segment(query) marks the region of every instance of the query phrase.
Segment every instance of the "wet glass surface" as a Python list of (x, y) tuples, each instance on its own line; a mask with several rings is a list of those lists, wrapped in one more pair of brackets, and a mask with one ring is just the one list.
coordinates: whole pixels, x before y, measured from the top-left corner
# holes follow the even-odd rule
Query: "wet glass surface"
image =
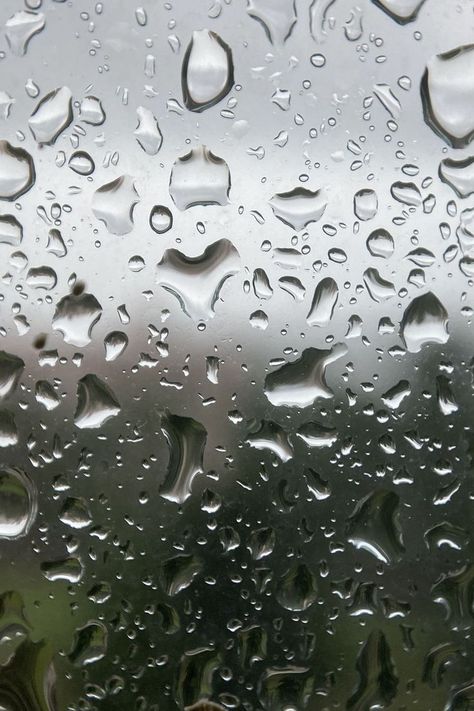
[(472, 562), (473, 477), (474, 79), (474, 6), (472, 0), (177, 0), (171, 1), (3, 0), (0, 7), (0, 306), (0, 708), (4, 711), (223, 711), (405, 710), (470, 711), (474, 708), (474, 566)]

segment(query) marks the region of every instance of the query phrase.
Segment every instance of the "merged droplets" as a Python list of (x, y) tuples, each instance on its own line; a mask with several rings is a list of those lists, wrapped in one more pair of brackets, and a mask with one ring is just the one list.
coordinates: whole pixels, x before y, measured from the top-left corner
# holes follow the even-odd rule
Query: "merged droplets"
[(95, 191), (92, 202), (92, 210), (95, 216), (105, 224), (107, 229), (111, 234), (118, 235), (125, 235), (132, 231), (134, 225), (133, 218), (133, 211), (135, 206), (139, 200), (133, 178), (128, 175), (123, 175), (109, 183), (105, 184)]
[(474, 45), (465, 45), (451, 50), (443, 54), (435, 55), (428, 63), (421, 87), (425, 118), (428, 124), (451, 145), (456, 148), (461, 148), (469, 144), (474, 137)]
[(214, 105), (223, 99), (229, 92), (233, 85), (233, 66), (232, 53), (229, 47), (217, 33), (204, 29), (202, 30), (194, 31), (184, 57), (182, 71), (182, 86), (184, 101), (187, 108), (192, 111), (200, 112)]
[(15, 200), (30, 189), (33, 185), (35, 181), (35, 170), (33, 160), (29, 153), (22, 148), (12, 146), (8, 141), (0, 140), (0, 199), (11, 200)]
[(26, 473), (19, 469), (5, 466), (0, 469), (0, 539), (16, 539), (26, 535), (29, 531), (36, 517), (37, 511), (37, 493), (32, 481)]
[(224, 160), (213, 153), (205, 146), (201, 145), (183, 156), (177, 159), (173, 167), (170, 178), (169, 190), (171, 198), (179, 210), (184, 210), (197, 205), (227, 205), (231, 183), (231, 178), (228, 166)]
[(240, 265), (239, 253), (229, 240), (223, 239), (208, 246), (203, 253), (195, 257), (190, 257), (175, 249), (166, 250), (161, 261), (157, 266), (157, 280), (159, 284), (177, 298), (184, 312), (195, 321), (206, 320), (214, 317), (214, 308), (225, 281), (239, 271)]

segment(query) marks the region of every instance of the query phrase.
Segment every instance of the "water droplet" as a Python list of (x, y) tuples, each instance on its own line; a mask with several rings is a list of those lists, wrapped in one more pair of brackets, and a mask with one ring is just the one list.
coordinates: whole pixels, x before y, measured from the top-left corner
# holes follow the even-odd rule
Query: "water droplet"
[(278, 457), (282, 462), (286, 462), (293, 457), (293, 448), (287, 435), (281, 426), (274, 422), (269, 420), (262, 420), (256, 432), (249, 433), (245, 441), (249, 446), (258, 450), (268, 450)]
[(13, 54), (17, 56), (22, 56), (26, 54), (28, 45), (33, 36), (41, 32), (45, 25), (45, 17), (43, 13), (39, 13), (24, 11), (18, 11), (8, 19), (5, 25), (5, 35), (9, 46)]
[(75, 631), (73, 648), (68, 656), (69, 660), (76, 666), (84, 666), (100, 660), (106, 655), (108, 634), (106, 626), (101, 622), (91, 622)]
[(369, 236), (367, 240), (367, 248), (372, 256), (379, 257), (386, 259), (392, 255), (394, 250), (394, 242), (393, 238), (388, 231), (383, 228), (380, 228), (373, 231)]
[(415, 20), (419, 11), (425, 0), (372, 0), (375, 4), (383, 10), (400, 24), (404, 24)]
[(156, 118), (150, 110), (140, 106), (137, 110), (138, 125), (134, 133), (138, 143), (145, 152), (151, 156), (156, 155), (159, 151), (163, 142), (163, 138)]
[(199, 474), (203, 472), (203, 457), (208, 433), (202, 424), (191, 418), (168, 414), (162, 418), (161, 429), (167, 440), (169, 452), (169, 459), (167, 472), (165, 480), (160, 489), (160, 494), (163, 498), (178, 504), (182, 504), (191, 496), (193, 479)]
[(370, 493), (359, 501), (348, 520), (346, 532), (349, 541), (358, 549), (365, 550), (381, 561), (387, 564), (397, 561), (405, 550), (401, 530), (398, 519), (399, 496), (393, 492), (381, 489)]
[(312, 222), (316, 222), (321, 218), (325, 211), (327, 206), (327, 201), (323, 190), (317, 190), (313, 192), (304, 188), (299, 187), (287, 192), (274, 195), (269, 203), (276, 217), (286, 224), (296, 230), (301, 230)]
[(61, 133), (67, 128), (73, 119), (72, 106), (72, 95), (69, 87), (62, 87), (50, 92), (39, 102), (28, 123), (35, 140), (40, 144), (53, 144)]
[(449, 340), (448, 325), (448, 313), (440, 301), (431, 291), (412, 300), (406, 309), (401, 322), (400, 334), (409, 352), (418, 353), (425, 344), (434, 343), (444, 344)]
[(226, 162), (221, 158), (215, 155), (205, 146), (201, 146), (192, 150), (187, 154), (178, 158), (173, 167), (170, 178), (169, 192), (173, 201), (179, 210), (184, 210), (197, 205), (227, 205), (231, 183), (230, 171)]
[(0, 215), (0, 243), (1, 243), (13, 246), (17, 246), (22, 242), (23, 234), (23, 228), (19, 221), (12, 215)]
[(283, 575), (278, 584), (276, 595), (277, 600), (285, 609), (296, 612), (305, 611), (314, 603), (317, 597), (317, 585), (315, 576), (305, 563), (298, 563), (286, 571)]
[(154, 232), (158, 234), (163, 234), (170, 230), (173, 224), (173, 216), (170, 210), (166, 206), (160, 205), (155, 205), (150, 212), (149, 223)]
[(81, 429), (94, 429), (99, 428), (111, 418), (117, 415), (120, 411), (120, 406), (115, 395), (109, 386), (95, 375), (89, 374), (79, 380), (77, 390), (77, 404), (74, 418), (74, 422), (77, 427)]
[(11, 200), (15, 200), (30, 189), (33, 185), (35, 181), (35, 171), (32, 157), (22, 148), (12, 146), (8, 141), (0, 140), (0, 199)]
[(32, 481), (22, 470), (12, 467), (3, 467), (0, 471), (0, 539), (16, 539), (26, 535), (29, 531), (36, 517), (37, 511), (37, 497), (36, 490)]
[(216, 104), (224, 98), (232, 88), (234, 80), (232, 54), (230, 47), (214, 32), (205, 29), (194, 31), (184, 57), (182, 71), (182, 86), (184, 102), (187, 108), (192, 111), (200, 112)]
[(313, 326), (318, 326), (322, 327), (327, 325), (331, 319), (338, 299), (339, 290), (336, 281), (330, 277), (327, 277), (319, 282), (315, 289), (311, 307), (306, 318), (308, 325)]
[(465, 198), (474, 193), (474, 157), (469, 157), (460, 160), (448, 159), (442, 160), (439, 167), (439, 174), (441, 179), (451, 187), (460, 198)]
[(87, 96), (82, 100), (80, 107), (80, 114), (81, 120), (90, 125), (97, 126), (102, 125), (104, 122), (106, 117), (101, 102), (98, 98), (91, 96)]
[(378, 201), (376, 193), (370, 189), (363, 189), (354, 194), (354, 212), (358, 219), (365, 221), (373, 219), (376, 215), (378, 211)]
[(273, 44), (282, 44), (288, 39), (297, 20), (295, 0), (248, 0), (247, 9), (248, 14), (261, 24), (269, 40)]
[(160, 285), (175, 296), (179, 301), (184, 312), (195, 321), (206, 320), (214, 317), (214, 308), (225, 281), (239, 271), (240, 263), (239, 253), (229, 240), (223, 239), (208, 246), (203, 253), (195, 257), (190, 257), (175, 249), (166, 250), (161, 261), (157, 266), (157, 280)]
[(139, 201), (138, 194), (135, 188), (134, 179), (127, 175), (123, 175), (109, 183), (105, 184), (95, 191), (92, 202), (92, 210), (95, 216), (105, 224), (107, 229), (111, 234), (118, 235), (128, 234), (134, 227), (133, 216), (134, 207)]
[(112, 331), (104, 338), (105, 354), (105, 359), (108, 363), (114, 361), (123, 354), (128, 344), (128, 338), (126, 334), (120, 331)]
[(102, 308), (96, 298), (91, 294), (85, 292), (79, 295), (73, 294), (65, 296), (57, 303), (55, 312), (52, 323), (53, 329), (61, 332), (66, 343), (80, 347), (84, 347), (90, 343), (92, 329), (102, 315)]
[(474, 45), (466, 45), (454, 49), (446, 53), (434, 56), (428, 63), (422, 82), (422, 95), (425, 119), (430, 127), (455, 148), (461, 148), (469, 144), (474, 136)]
[(75, 172), (80, 175), (86, 176), (90, 175), (94, 172), (95, 168), (95, 164), (91, 157), (87, 152), (83, 151), (76, 151), (70, 156), (68, 163), (69, 167)]

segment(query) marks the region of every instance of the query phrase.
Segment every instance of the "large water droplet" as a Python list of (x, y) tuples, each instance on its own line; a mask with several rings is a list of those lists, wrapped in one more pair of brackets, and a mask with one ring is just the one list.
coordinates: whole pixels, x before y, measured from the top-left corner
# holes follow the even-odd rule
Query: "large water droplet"
[(418, 13), (425, 0), (371, 0), (378, 6), (394, 19), (401, 24), (404, 24), (415, 20)]
[(173, 216), (170, 210), (166, 206), (160, 205), (155, 205), (150, 212), (149, 223), (154, 232), (158, 234), (164, 234), (173, 226)]
[(208, 433), (202, 424), (191, 418), (168, 414), (162, 419), (161, 428), (167, 440), (169, 451), (169, 460), (166, 478), (160, 490), (160, 495), (164, 498), (179, 504), (184, 503), (191, 495), (192, 482), (197, 475), (203, 472), (203, 457)]
[(69, 87), (61, 87), (49, 93), (40, 101), (28, 122), (33, 135), (36, 141), (40, 144), (53, 144), (61, 133), (71, 122), (73, 117), (72, 108), (72, 95)]
[(308, 609), (315, 601), (317, 597), (317, 585), (315, 576), (305, 563), (298, 563), (285, 572), (280, 580), (277, 588), (276, 597), (279, 603), (288, 610), (293, 611), (303, 611)]
[(262, 25), (269, 40), (274, 44), (282, 44), (288, 39), (297, 20), (295, 0), (248, 0), (247, 13)]
[(431, 291), (412, 300), (406, 309), (401, 322), (400, 334), (408, 350), (414, 353), (419, 352), (425, 344), (434, 343), (444, 344), (449, 340), (448, 323), (448, 314), (442, 303)]
[(163, 139), (157, 120), (153, 113), (148, 109), (141, 106), (137, 108), (138, 125), (134, 133), (138, 143), (141, 147), (148, 155), (152, 156), (157, 154), (161, 147)]
[(445, 159), (440, 163), (439, 170), (440, 178), (452, 188), (460, 198), (465, 198), (474, 193), (474, 157), (468, 157), (461, 160)]
[(326, 326), (331, 319), (338, 299), (339, 290), (336, 281), (330, 277), (326, 277), (316, 286), (311, 306), (306, 319), (309, 326)]
[(317, 190), (313, 192), (304, 188), (298, 187), (288, 192), (276, 194), (269, 202), (275, 216), (283, 222), (296, 230), (301, 230), (312, 222), (316, 222), (321, 218), (325, 211), (327, 206), (327, 201), (323, 190)]
[(102, 308), (96, 298), (91, 294), (85, 292), (79, 295), (73, 294), (65, 296), (57, 303), (55, 313), (53, 317), (52, 325), (53, 329), (61, 332), (66, 343), (80, 347), (84, 347), (90, 343), (92, 329), (102, 315)]
[(8, 141), (0, 140), (0, 199), (15, 200), (30, 189), (33, 185), (35, 180), (35, 172), (33, 160), (29, 153), (22, 148), (12, 146)]
[(326, 368), (347, 353), (347, 347), (339, 343), (330, 350), (321, 350), (314, 348), (305, 349), (301, 357), (292, 363), (288, 363), (266, 377), (264, 390), (267, 398), (274, 406), (301, 407), (307, 407), (313, 404), (318, 398), (325, 399), (333, 397), (333, 392), (328, 386), (326, 380)]
[(227, 205), (231, 183), (230, 171), (226, 162), (221, 158), (215, 155), (205, 146), (199, 146), (185, 155), (178, 158), (173, 167), (170, 178), (169, 192), (174, 203), (181, 211), (197, 205)]
[(0, 215), (0, 243), (17, 246), (21, 243), (23, 236), (23, 228), (19, 221), (12, 215)]
[(22, 470), (11, 467), (3, 467), (0, 471), (0, 539), (17, 539), (27, 534), (36, 517), (37, 511), (37, 497), (36, 490), (32, 481)]
[(107, 644), (108, 634), (106, 626), (101, 622), (89, 622), (87, 625), (77, 630), (75, 634), (73, 648), (68, 657), (73, 664), (81, 667), (98, 661), (105, 656), (107, 649)]
[(45, 17), (43, 13), (39, 13), (24, 11), (19, 11), (9, 18), (5, 24), (5, 35), (9, 46), (13, 54), (17, 56), (21, 56), (25, 55), (29, 43), (32, 37), (43, 29), (45, 25)]
[(430, 126), (442, 137), (455, 148), (461, 148), (469, 144), (474, 137), (474, 45), (465, 45), (440, 55), (436, 55), (428, 62), (426, 71), (423, 78), (421, 88), (425, 119)]
[(182, 86), (184, 101), (187, 108), (192, 111), (200, 112), (216, 104), (229, 93), (233, 85), (233, 65), (231, 49), (215, 32), (204, 29), (202, 30), (194, 31), (184, 57), (182, 71)]
[(179, 301), (184, 312), (196, 321), (208, 319), (214, 317), (214, 307), (225, 281), (239, 271), (240, 263), (239, 253), (229, 240), (223, 239), (208, 246), (200, 256), (190, 257), (175, 249), (166, 250), (161, 261), (157, 266), (157, 281), (164, 288), (172, 293)]
[(135, 206), (139, 200), (133, 178), (128, 175), (123, 175), (109, 183), (105, 184), (95, 191), (92, 201), (92, 210), (95, 216), (105, 224), (107, 229), (111, 234), (120, 235), (128, 234), (132, 230), (134, 225), (133, 218), (133, 211)]
[(379, 560), (387, 564), (398, 560), (404, 551), (402, 534), (398, 519), (399, 496), (393, 492), (384, 490), (379, 490), (369, 494), (358, 502), (347, 523), (347, 538), (356, 548), (366, 550)]
[(94, 429), (99, 428), (111, 418), (117, 415), (120, 411), (120, 406), (115, 395), (109, 386), (94, 374), (88, 374), (79, 380), (77, 391), (77, 405), (74, 420), (75, 425), (81, 429)]

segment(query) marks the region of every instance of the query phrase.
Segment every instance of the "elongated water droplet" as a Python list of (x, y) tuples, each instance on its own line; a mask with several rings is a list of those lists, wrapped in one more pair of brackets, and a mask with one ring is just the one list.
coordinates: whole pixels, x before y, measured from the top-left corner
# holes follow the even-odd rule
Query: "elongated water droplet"
[(214, 105), (223, 99), (229, 92), (233, 85), (233, 63), (231, 49), (222, 39), (219, 35), (206, 29), (194, 31), (184, 57), (182, 71), (182, 84), (183, 96), (186, 107), (192, 111), (200, 112)]
[(169, 459), (167, 472), (165, 480), (160, 489), (160, 495), (164, 498), (181, 505), (191, 496), (193, 479), (199, 474), (203, 472), (203, 457), (208, 433), (202, 424), (191, 418), (168, 414), (162, 419), (161, 428), (167, 440), (169, 452)]

